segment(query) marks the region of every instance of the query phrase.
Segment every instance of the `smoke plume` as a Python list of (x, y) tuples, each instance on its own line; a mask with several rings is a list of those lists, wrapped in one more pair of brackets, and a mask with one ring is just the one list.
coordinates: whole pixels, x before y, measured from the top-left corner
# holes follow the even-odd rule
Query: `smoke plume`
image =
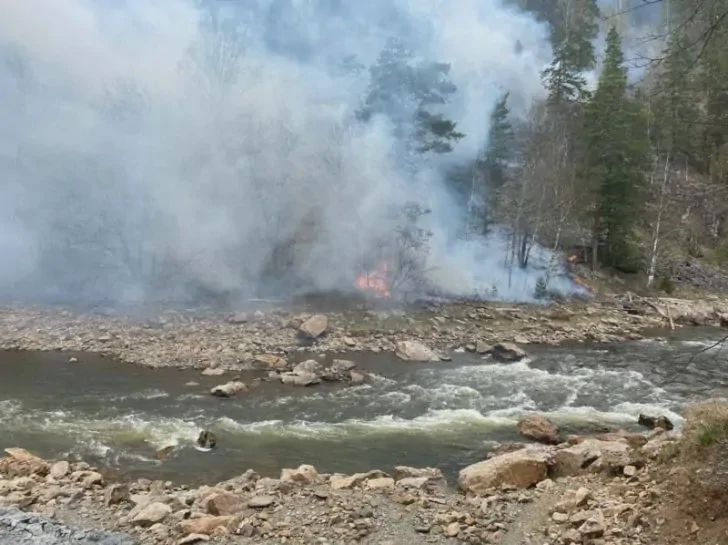
[[(504, 249), (501, 238), (471, 244), (454, 241), (461, 216), (441, 174), (449, 164), (474, 158), (487, 139), (489, 115), (497, 98), (507, 89), (516, 114), (542, 93), (539, 73), (549, 59), (548, 30), (527, 15), (492, 0), (371, 0), (363, 3), (334, 0), (155, 0), (25, 0), (0, 6), (0, 290), (6, 296), (44, 300), (134, 302), (168, 299), (187, 300), (199, 291), (284, 295), (300, 290), (349, 288), (369, 251), (394, 228), (389, 210), (412, 200), (432, 209), (426, 224), (432, 232), (431, 277), (444, 291), (464, 295), (496, 285), (502, 297), (530, 299), (536, 274), (522, 271), (509, 281), (503, 267)], [(466, 136), (451, 153), (420, 161), (414, 171), (400, 161), (398, 135), (386, 118), (360, 123), (355, 116), (369, 83), (368, 69), (392, 35), (406, 41), (416, 58), (451, 63), (450, 78), (459, 90), (443, 111)]]

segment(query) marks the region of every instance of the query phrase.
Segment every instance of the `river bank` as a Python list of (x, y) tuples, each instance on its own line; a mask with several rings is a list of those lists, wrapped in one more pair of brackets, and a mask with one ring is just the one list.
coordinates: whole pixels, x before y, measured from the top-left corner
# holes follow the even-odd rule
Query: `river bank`
[(728, 316), (728, 299), (681, 300), (667, 299), (650, 300), (627, 298), (557, 304), (547, 306), (482, 303), (428, 303), (425, 307), (379, 310), (356, 308), (322, 314), (315, 308), (292, 308), (270, 306), (249, 312), (225, 313), (199, 310), (171, 311), (140, 317), (109, 312), (81, 313), (69, 309), (12, 307), (0, 308), (0, 350), (60, 350), (72, 352), (92, 352), (114, 357), (122, 361), (153, 367), (208, 368), (239, 370), (281, 365), (273, 356), (285, 357), (308, 353), (367, 352), (394, 352), (401, 341), (419, 341), (446, 356), (454, 350), (470, 347), (474, 350), (478, 342), (490, 345), (502, 342), (555, 345), (566, 342), (590, 341), (604, 343), (641, 338), (646, 330), (681, 327), (685, 325), (722, 325)]
[(663, 452), (676, 445), (680, 434), (658, 430), (638, 434), (621, 432), (599, 437), (570, 437), (556, 446), (519, 444), (476, 464), (461, 469), (456, 481), (448, 483), (440, 469), (397, 467), (392, 473), (376, 470), (352, 475), (322, 474), (309, 464), (281, 471), (279, 478), (261, 477), (251, 469), (216, 485), (193, 488), (168, 482), (143, 480), (116, 482), (83, 462), (45, 461), (22, 449), (6, 449), (7, 456), (0, 460), (0, 506), (14, 506), (92, 530), (120, 532), (133, 536), (141, 544), (179, 545), (207, 541), (226, 543), (370, 543), (397, 545), (416, 543), (460, 543), (541, 544), (546, 537), (554, 543), (598, 543), (603, 538), (622, 545), (648, 543), (645, 538), (660, 526), (654, 510), (658, 484), (653, 481), (653, 469)]

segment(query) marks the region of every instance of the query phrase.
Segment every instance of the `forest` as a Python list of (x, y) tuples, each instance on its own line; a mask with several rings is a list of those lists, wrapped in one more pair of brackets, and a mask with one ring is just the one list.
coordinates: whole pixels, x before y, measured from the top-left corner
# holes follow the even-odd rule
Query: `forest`
[[(168, 5), (150, 14), (127, 5), (125, 13), (97, 5), (87, 15), (101, 27), (117, 23), (119, 36), (78, 27), (100, 53), (95, 63), (78, 63), (78, 54), (67, 42), (37, 42), (21, 27), (34, 19), (28, 12), (9, 13), (0, 37), (0, 113), (5, 131), (0, 157), (6, 175), (1, 202), (0, 255), (10, 264), (0, 279), (0, 291), (14, 297), (96, 300), (196, 299), (198, 294), (235, 292), (250, 297), (284, 297), (293, 292), (354, 288), (361, 273), (388, 271), (387, 290), (407, 283), (425, 270), (441, 270), (429, 279), (441, 293), (467, 297), (481, 288), (515, 300), (530, 300), (535, 285), (555, 288), (562, 255), (588, 269), (633, 274), (643, 286), (669, 291), (687, 261), (717, 270), (728, 264), (728, 199), (728, 0), (517, 0), (470, 2), (448, 7), (439, 2), (410, 3), (390, 0), (365, 5), (340, 2), (229, 2), (190, 0), (178, 13)], [(147, 48), (166, 48), (166, 55), (147, 55)]]
[[(512, 258), (522, 267), (527, 267), (530, 247), (536, 241), (557, 248), (577, 248), (572, 259), (627, 273), (644, 273), (645, 283), (670, 291), (673, 267), (686, 260), (697, 259), (717, 268), (728, 262), (728, 245), (725, 232), (728, 213), (728, 1), (642, 0), (601, 12), (594, 0), (523, 1), (519, 6), (533, 11), (550, 25), (553, 60), (541, 75), (549, 96), (531, 106), (527, 116), (516, 119), (509, 113), (509, 95), (505, 93), (492, 112), (489, 140), (477, 160), (454, 178), (469, 202), (472, 223), (477, 230), (487, 230), (493, 222), (510, 226)], [(636, 54), (623, 44), (623, 38), (639, 10), (648, 8), (660, 14), (639, 39), (649, 54)], [(597, 72), (596, 85), (589, 86), (586, 73)], [(594, 44), (603, 41), (602, 51)]]

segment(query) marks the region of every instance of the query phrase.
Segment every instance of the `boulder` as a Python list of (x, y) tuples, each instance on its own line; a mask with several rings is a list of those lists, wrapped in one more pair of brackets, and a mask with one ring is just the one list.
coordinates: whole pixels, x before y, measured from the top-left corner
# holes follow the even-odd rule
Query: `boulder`
[(128, 499), (129, 495), (129, 490), (128, 486), (121, 484), (112, 484), (107, 487), (104, 492), (104, 505), (109, 506), (120, 503)]
[(51, 466), (49, 472), (50, 476), (57, 480), (61, 479), (67, 476), (70, 472), (70, 466), (69, 462), (65, 461), (58, 461)]
[(502, 342), (495, 344), (490, 352), (493, 358), (499, 361), (506, 362), (517, 362), (527, 357), (529, 355), (524, 350), (515, 344), (508, 342)]
[(262, 354), (254, 357), (253, 362), (253, 366), (264, 369), (283, 369), (287, 367), (287, 361), (282, 357), (277, 355), (271, 354)]
[(300, 485), (309, 485), (321, 483), (324, 480), (313, 466), (304, 464), (295, 469), (284, 468), (281, 472), (280, 482), (284, 483)]
[(308, 386), (318, 384), (322, 381), (319, 376), (313, 373), (307, 372), (298, 372), (300, 373), (291, 372), (278, 375), (281, 383), (290, 385), (303, 386)]
[(326, 316), (318, 314), (320, 315), (313, 315), (302, 323), (298, 328), (298, 332), (301, 337), (311, 340), (315, 340), (325, 333), (328, 328), (328, 320)]
[(198, 436), (196, 442), (199, 447), (207, 449), (211, 449), (215, 447), (217, 442), (216, 435), (212, 432), (208, 430), (202, 430)]
[(350, 374), (356, 365), (353, 361), (345, 360), (337, 360), (332, 361), (332, 365), (325, 369), (322, 374), (322, 379), (326, 381), (338, 382), (342, 382), (350, 380)]
[(369, 490), (377, 491), (382, 490), (390, 490), (394, 488), (395, 480), (389, 477), (380, 477), (367, 480), (364, 486)]
[(219, 490), (206, 495), (200, 503), (201, 507), (209, 514), (215, 516), (225, 516), (234, 515), (243, 510), (244, 506), (242, 499), (234, 494), (223, 490)]
[(167, 504), (160, 502), (153, 502), (141, 509), (132, 519), (132, 523), (135, 525), (145, 527), (150, 527), (155, 524), (160, 523), (168, 516), (172, 514), (172, 509)]
[(590, 472), (609, 472), (617, 474), (621, 473), (624, 467), (631, 462), (631, 448), (626, 442), (618, 441), (601, 441), (594, 439), (587, 439), (577, 444), (559, 449), (554, 453), (553, 473), (557, 476), (572, 476)]
[(219, 397), (231, 397), (244, 392), (248, 390), (247, 386), (241, 381), (234, 380), (224, 384), (216, 386), (211, 389), (211, 395)]
[(35, 475), (46, 476), (50, 470), (50, 466), (46, 461), (22, 448), (6, 448), (4, 452), (8, 455), (5, 459), (0, 459), (0, 472), (5, 473), (10, 477), (19, 477)]
[(490, 353), (493, 349), (493, 346), (490, 345), (481, 340), (477, 340), (474, 346), (474, 351), (477, 353), (482, 355)]
[(207, 516), (183, 521), (178, 525), (183, 534), (194, 534), (211, 535), (217, 528), (226, 527), (234, 520), (234, 516)]
[(441, 361), (440, 357), (433, 351), (418, 341), (401, 341), (396, 344), (396, 356), (405, 361), (426, 362), (437, 362)]
[(520, 434), (529, 439), (546, 444), (559, 444), (559, 428), (551, 422), (545, 417), (538, 414), (532, 413), (524, 416), (517, 424), (517, 428)]
[(313, 359), (310, 359), (297, 364), (293, 367), (292, 372), (296, 374), (310, 373), (311, 374), (319, 375), (323, 373), (323, 367), (320, 363)]
[(674, 427), (673, 423), (665, 416), (660, 416), (654, 417), (642, 414), (638, 415), (638, 424), (645, 427), (649, 429), (662, 429), (666, 431), (671, 431)]
[(359, 486), (368, 480), (386, 477), (390, 476), (379, 470), (372, 470), (366, 473), (359, 473), (351, 475), (344, 475), (336, 474), (329, 477), (329, 484), (331, 488), (336, 490), (345, 489), (350, 489)]
[(482, 495), (491, 489), (506, 485), (521, 488), (528, 488), (547, 478), (548, 466), (550, 459), (549, 452), (542, 449), (536, 449), (526, 448), (483, 461), (464, 468), (459, 474), (459, 486), (464, 491), (478, 495)]
[(258, 495), (254, 496), (248, 501), (247, 506), (251, 508), (258, 509), (265, 508), (271, 506), (275, 501), (274, 497), (269, 495)]

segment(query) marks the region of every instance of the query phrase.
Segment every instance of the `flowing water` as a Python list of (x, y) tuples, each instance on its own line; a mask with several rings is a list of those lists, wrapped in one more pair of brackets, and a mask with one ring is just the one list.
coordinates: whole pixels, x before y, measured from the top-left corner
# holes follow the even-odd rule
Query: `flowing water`
[[(439, 466), (451, 474), (463, 466), (479, 460), (499, 441), (519, 440), (514, 425), (524, 411), (541, 410), (560, 426), (575, 431), (592, 431), (612, 427), (634, 428), (638, 413), (665, 414), (679, 424), (684, 403), (702, 398), (728, 396), (728, 347), (706, 349), (724, 333), (710, 328), (672, 333), (667, 340), (655, 339), (603, 346), (530, 347), (531, 359), (513, 364), (496, 364), (467, 353), (455, 353), (452, 362), (432, 364), (406, 363), (389, 354), (352, 354), (347, 357), (379, 375), (363, 386), (324, 384), (306, 388), (267, 383), (234, 400), (210, 397), (208, 389), (226, 379), (200, 376), (196, 371), (142, 368), (91, 355), (78, 355), (78, 363), (69, 363), (69, 353), (0, 353), (0, 447), (23, 446), (45, 456), (83, 458), (129, 474), (189, 482), (205, 482), (231, 477), (250, 467), (265, 475), (278, 475), (280, 468), (309, 463), (326, 472), (349, 472), (400, 465)], [(194, 440), (203, 427), (218, 434), (218, 448), (208, 454), (194, 449)], [(155, 450), (171, 445), (178, 447), (168, 459), (154, 460)], [(185, 385), (195, 380), (200, 386)]]

